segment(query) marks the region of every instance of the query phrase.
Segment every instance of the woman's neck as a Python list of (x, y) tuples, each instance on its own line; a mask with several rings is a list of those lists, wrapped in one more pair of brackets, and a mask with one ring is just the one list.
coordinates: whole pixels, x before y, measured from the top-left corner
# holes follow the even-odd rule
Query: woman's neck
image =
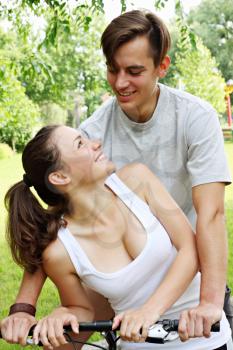
[(97, 183), (77, 189), (70, 195), (70, 213), (65, 217), (68, 221), (84, 223), (85, 222), (87, 224), (93, 221), (93, 218), (99, 220), (103, 219), (103, 212), (107, 213), (106, 212), (106, 208), (110, 206), (114, 202), (115, 196), (109, 188), (105, 184), (103, 180)]

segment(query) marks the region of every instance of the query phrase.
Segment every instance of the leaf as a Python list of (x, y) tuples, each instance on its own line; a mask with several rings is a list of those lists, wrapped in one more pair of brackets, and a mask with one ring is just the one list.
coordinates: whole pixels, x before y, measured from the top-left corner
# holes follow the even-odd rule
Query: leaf
[(190, 43), (191, 43), (193, 49), (196, 50), (197, 50), (197, 47), (196, 36), (194, 32), (190, 31), (189, 34)]
[(126, 4), (126, 0), (121, 0), (121, 12), (125, 12), (127, 8)]
[(154, 4), (155, 8), (159, 10), (160, 9), (164, 8), (166, 4), (168, 1), (169, 0), (156, 0)]

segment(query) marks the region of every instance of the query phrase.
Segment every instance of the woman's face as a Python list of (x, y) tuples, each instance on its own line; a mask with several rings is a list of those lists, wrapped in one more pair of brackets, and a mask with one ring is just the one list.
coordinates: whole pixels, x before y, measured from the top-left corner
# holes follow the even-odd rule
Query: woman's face
[(61, 155), (61, 159), (63, 167), (62, 171), (68, 174), (73, 185), (77, 185), (79, 186), (94, 183), (103, 178), (111, 174), (115, 169), (113, 164), (103, 153), (102, 147), (100, 142), (90, 140), (81, 136), (81, 134), (78, 130), (65, 126), (61, 126), (54, 131), (53, 140), (60, 151)]

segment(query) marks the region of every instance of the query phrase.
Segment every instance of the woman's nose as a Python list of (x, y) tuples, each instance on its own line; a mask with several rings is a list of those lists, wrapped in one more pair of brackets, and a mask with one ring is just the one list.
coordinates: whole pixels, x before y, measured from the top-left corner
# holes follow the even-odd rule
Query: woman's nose
[(95, 150), (99, 149), (102, 145), (102, 144), (101, 140), (92, 140), (91, 143), (92, 148)]

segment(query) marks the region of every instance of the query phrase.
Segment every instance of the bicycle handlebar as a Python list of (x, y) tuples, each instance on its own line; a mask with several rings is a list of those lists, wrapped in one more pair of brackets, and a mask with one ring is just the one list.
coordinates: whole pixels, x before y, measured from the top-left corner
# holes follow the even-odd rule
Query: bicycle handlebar
[[(106, 321), (102, 321), (86, 322), (80, 322), (79, 325), (79, 330), (84, 332), (85, 331), (94, 331), (98, 332), (111, 331), (113, 322), (110, 320)], [(156, 322), (156, 324), (162, 324), (162, 325), (165, 330), (172, 331), (178, 331), (179, 320), (175, 320), (165, 319), (166, 320)], [(220, 322), (217, 322), (211, 326), (211, 332), (219, 332), (220, 330)], [(72, 332), (71, 326), (64, 326), (64, 331), (68, 332)], [(117, 330), (121, 329), (120, 328), (119, 326), (116, 330)]]
[[(145, 341), (151, 343), (164, 343), (167, 341), (172, 341), (178, 337), (177, 331), (178, 331), (179, 320), (164, 319), (164, 320), (156, 322), (153, 326), (151, 326), (148, 332), (148, 336)], [(86, 331), (107, 332), (112, 332), (112, 326), (113, 322), (110, 320), (106, 321), (82, 322), (79, 323), (79, 331), (82, 332)], [(217, 322), (211, 326), (211, 332), (220, 332), (220, 322)], [(72, 332), (72, 329), (70, 325), (64, 327), (64, 333)], [(29, 336), (33, 336), (33, 331), (36, 325), (31, 327), (29, 332)], [(120, 330), (119, 326), (116, 330)], [(1, 337), (1, 331), (0, 333), (0, 339)], [(174, 336), (174, 331), (176, 333)], [(37, 345), (42, 345), (41, 343)]]

